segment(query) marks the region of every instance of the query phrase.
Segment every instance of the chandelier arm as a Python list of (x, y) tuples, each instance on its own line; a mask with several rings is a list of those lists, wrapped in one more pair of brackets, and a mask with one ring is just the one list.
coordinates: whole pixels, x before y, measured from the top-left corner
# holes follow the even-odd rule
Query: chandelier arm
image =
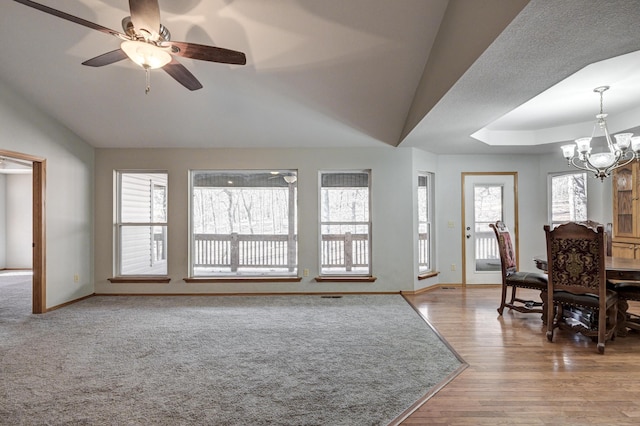
[(589, 160), (582, 160), (584, 165), (578, 164), (575, 162), (580, 158), (578, 157), (574, 157), (569, 160), (568, 161), (569, 164), (578, 169), (589, 172), (594, 173), (598, 176), (598, 169), (593, 167), (588, 161)]
[(603, 129), (609, 150), (613, 153), (617, 151), (612, 142), (610, 134), (605, 120), (603, 118), (602, 121), (601, 128)]
[(599, 168), (595, 166), (591, 163), (589, 159), (591, 157), (586, 157), (585, 161), (593, 170), (597, 170), (599, 174), (600, 173), (606, 173), (607, 177), (610, 173), (609, 172), (617, 167), (617, 164), (622, 155), (622, 151), (616, 150), (611, 153), (615, 156), (614, 160), (610, 166), (603, 168)]
[[(625, 152), (625, 156), (620, 155), (615, 162), (611, 166), (606, 169), (605, 168), (605, 172), (608, 176), (614, 170), (624, 166), (630, 163), (635, 160), (635, 155), (632, 155), (631, 158), (626, 159), (626, 158), (626, 154)], [(617, 162), (621, 159), (619, 158), (625, 158), (622, 162)]]

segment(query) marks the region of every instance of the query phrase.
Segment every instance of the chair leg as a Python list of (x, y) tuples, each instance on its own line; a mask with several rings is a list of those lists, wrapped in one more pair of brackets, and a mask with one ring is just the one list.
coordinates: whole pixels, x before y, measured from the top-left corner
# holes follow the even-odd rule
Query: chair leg
[(507, 286), (503, 281), (502, 287), (501, 302), (499, 307), (497, 310), (499, 314), (499, 315), (503, 315), (503, 310), (504, 312), (506, 298), (507, 292)]
[(616, 302), (611, 308), (611, 315), (610, 313), (611, 324), (610, 329), (614, 331), (611, 332), (611, 340), (614, 341), (617, 335), (618, 325), (617, 320), (618, 322), (618, 305)]
[(627, 335), (627, 325), (626, 327), (627, 320), (628, 302), (624, 299), (619, 299), (617, 309), (617, 315), (616, 334), (623, 337)]
[(553, 340), (554, 331), (556, 320), (557, 315), (561, 314), (561, 308), (562, 307), (558, 306), (554, 315), (554, 309), (555, 307), (553, 303), (547, 303), (546, 309), (547, 315), (547, 331), (546, 335), (549, 342), (552, 342)]
[(604, 354), (605, 350), (605, 344), (607, 329), (608, 312), (603, 309), (599, 309), (598, 336), (598, 340), (597, 349), (600, 354)]

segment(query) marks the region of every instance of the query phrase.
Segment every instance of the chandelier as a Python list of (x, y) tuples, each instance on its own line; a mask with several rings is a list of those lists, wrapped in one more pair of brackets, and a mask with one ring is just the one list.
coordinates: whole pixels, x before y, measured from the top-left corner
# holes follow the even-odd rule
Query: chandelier
[[(603, 112), (603, 94), (610, 86), (601, 86), (592, 90), (600, 95), (600, 113), (596, 115), (596, 120), (591, 137), (584, 137), (575, 140), (575, 145), (565, 145), (561, 147), (564, 156), (568, 164), (578, 169), (593, 173), (597, 179), (598, 177), (602, 181), (611, 174), (613, 170), (626, 165), (636, 159), (640, 158), (640, 136), (633, 137), (633, 133), (622, 133), (614, 135), (615, 141), (613, 143), (607, 127), (606, 119), (607, 114)], [(597, 127), (604, 133), (608, 149), (602, 152), (595, 153), (591, 153), (591, 141), (596, 132)], [(577, 153), (574, 151), (577, 147)]]

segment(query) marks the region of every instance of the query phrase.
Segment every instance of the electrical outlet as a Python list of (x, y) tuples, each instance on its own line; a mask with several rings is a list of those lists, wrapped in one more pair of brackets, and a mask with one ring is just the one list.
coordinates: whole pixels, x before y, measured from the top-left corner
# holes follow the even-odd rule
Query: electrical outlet
[(452, 221), (448, 221), (448, 228), (454, 228), (454, 222)]
[(80, 280), (79, 275), (77, 272), (75, 275), (74, 273), (73, 281), (74, 279), (74, 283), (78, 283)]
[(309, 269), (304, 269), (303, 271), (303, 275), (304, 277), (308, 277), (309, 275)]
[(451, 264), (451, 271), (456, 271), (456, 264)]

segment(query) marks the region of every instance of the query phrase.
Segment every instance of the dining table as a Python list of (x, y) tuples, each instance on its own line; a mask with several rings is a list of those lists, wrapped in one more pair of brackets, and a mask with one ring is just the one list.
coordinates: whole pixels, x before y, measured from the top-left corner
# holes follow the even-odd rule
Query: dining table
[[(606, 278), (609, 280), (640, 281), (640, 259), (633, 259), (621, 257), (615, 257), (607, 256), (605, 260)], [(533, 258), (536, 265), (539, 270), (547, 271), (547, 261), (546, 256), (537, 256)]]
[[(640, 290), (640, 259), (607, 256), (605, 260), (606, 277), (608, 281), (614, 281), (637, 282), (637, 286)], [(617, 336), (626, 336), (628, 328), (640, 331), (640, 317), (637, 315), (632, 315), (628, 313), (628, 300), (640, 301), (640, 291), (625, 292), (625, 297), (619, 299), (618, 306), (618, 313)], [(534, 261), (537, 268), (546, 272), (547, 270), (547, 261), (546, 256), (535, 256)]]

